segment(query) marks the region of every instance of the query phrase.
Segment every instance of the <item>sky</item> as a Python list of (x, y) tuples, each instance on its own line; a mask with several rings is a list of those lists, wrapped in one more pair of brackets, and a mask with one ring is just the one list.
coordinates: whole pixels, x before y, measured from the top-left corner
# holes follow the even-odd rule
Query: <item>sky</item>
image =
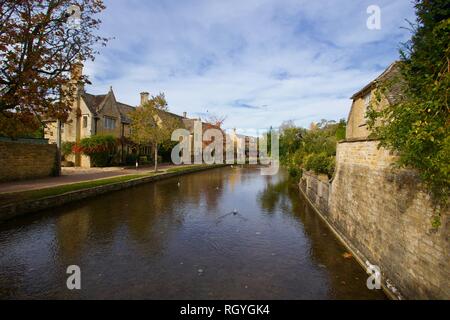
[[(297, 126), (308, 127), (311, 122), (323, 119), (336, 120), (347, 118), (351, 105), (350, 97), (373, 79), (398, 58), (399, 45), (410, 38), (406, 20), (414, 21), (414, 8), (410, 0), (202, 0), (104, 0), (107, 8), (100, 16), (103, 22), (98, 34), (114, 38), (100, 52), (95, 61), (86, 63), (85, 70), (93, 85), (86, 88), (88, 92), (96, 94), (106, 93), (112, 85), (117, 100), (134, 106), (139, 104), (141, 92), (146, 91), (152, 94), (165, 93), (171, 111), (180, 115), (187, 111), (188, 117), (207, 119), (209, 115), (226, 116), (225, 129), (237, 128), (242, 134), (279, 126), (285, 121), (294, 121)], [(381, 10), (381, 30), (370, 30), (366, 25), (370, 15), (366, 9), (371, 5), (377, 5)]]

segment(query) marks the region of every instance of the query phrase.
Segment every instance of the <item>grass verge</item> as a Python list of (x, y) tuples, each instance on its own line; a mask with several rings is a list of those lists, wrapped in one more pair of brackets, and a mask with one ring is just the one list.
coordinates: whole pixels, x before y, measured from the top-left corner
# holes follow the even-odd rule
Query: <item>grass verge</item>
[(87, 181), (83, 182), (53, 187), (42, 189), (11, 193), (0, 194), (0, 206), (3, 206), (21, 201), (36, 200), (54, 196), (56, 196), (72, 192), (82, 190), (113, 184), (130, 181), (136, 179), (145, 178), (158, 175), (162, 175), (172, 173), (179, 173), (203, 166), (199, 165), (194, 166), (187, 166), (171, 168), (163, 171), (159, 171), (156, 173), (152, 172), (143, 174), (128, 175), (98, 180)]

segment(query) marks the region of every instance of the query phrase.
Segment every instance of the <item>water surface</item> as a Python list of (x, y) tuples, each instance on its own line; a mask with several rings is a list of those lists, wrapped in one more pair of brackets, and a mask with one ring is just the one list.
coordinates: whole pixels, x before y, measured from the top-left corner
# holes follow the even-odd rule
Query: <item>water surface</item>
[[(343, 258), (346, 250), (300, 196), (297, 188), (288, 182), (284, 171), (273, 177), (262, 177), (258, 168), (222, 168), (157, 182), (109, 194), (6, 223), (0, 226), (0, 299), (254, 299), (385, 299), (381, 292), (369, 291), (366, 287), (367, 275), (355, 260)], [(82, 273), (82, 291), (69, 291), (66, 286), (66, 270), (69, 265), (79, 265)]]

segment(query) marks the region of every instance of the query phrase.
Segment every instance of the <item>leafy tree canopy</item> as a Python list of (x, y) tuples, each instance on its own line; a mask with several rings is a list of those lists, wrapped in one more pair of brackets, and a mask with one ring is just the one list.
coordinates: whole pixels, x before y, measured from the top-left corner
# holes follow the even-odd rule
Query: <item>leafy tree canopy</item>
[[(105, 44), (107, 40), (95, 34), (100, 24), (100, 20), (94, 17), (105, 8), (101, 0), (0, 0), (0, 134), (10, 136), (22, 135), (36, 130), (40, 125), (40, 120), (47, 117), (64, 120), (68, 115), (77, 83), (69, 87), (70, 71), (76, 61), (94, 60), (96, 44)], [(80, 16), (75, 26), (68, 23), (73, 17), (75, 6), (80, 9)]]
[(330, 177), (333, 175), (335, 167), (336, 146), (338, 141), (345, 139), (346, 121), (342, 119), (340, 122), (323, 120), (320, 123), (311, 125), (310, 129), (299, 128), (292, 122), (286, 122), (281, 126), (280, 145), (280, 156), (282, 164), (287, 167), (291, 176), (297, 178), (301, 175), (301, 170), (310, 170), (320, 174), (326, 174)]
[(155, 171), (157, 171), (158, 148), (171, 143), (171, 136), (173, 131), (181, 126), (180, 120), (176, 116), (169, 113), (168, 106), (165, 96), (162, 92), (161, 94), (152, 97), (147, 103), (142, 106), (137, 108), (134, 112), (130, 114), (131, 122), (131, 138), (136, 144), (143, 145), (153, 145), (155, 152)]

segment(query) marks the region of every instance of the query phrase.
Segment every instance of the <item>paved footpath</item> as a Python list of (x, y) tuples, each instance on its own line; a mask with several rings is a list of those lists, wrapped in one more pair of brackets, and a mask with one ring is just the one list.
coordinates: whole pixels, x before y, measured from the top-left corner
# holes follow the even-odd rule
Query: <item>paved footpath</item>
[[(150, 173), (154, 171), (154, 167), (142, 167), (137, 170), (134, 168), (94, 168), (90, 169), (76, 168), (62, 168), (62, 175), (59, 177), (52, 177), (39, 179), (20, 181), (0, 183), (0, 193), (7, 193), (20, 192), (32, 190), (36, 190), (81, 182), (91, 181), (96, 180), (120, 176)], [(169, 165), (163, 165), (158, 166), (158, 170), (163, 171), (175, 166)]]

